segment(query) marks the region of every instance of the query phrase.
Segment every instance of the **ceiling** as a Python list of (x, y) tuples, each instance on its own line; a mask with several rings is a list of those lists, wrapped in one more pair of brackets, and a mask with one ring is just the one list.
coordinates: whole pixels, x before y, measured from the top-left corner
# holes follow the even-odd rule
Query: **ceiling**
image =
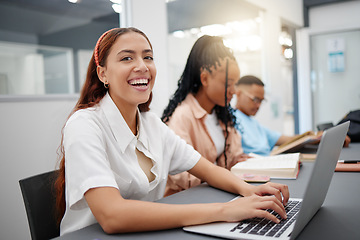
[[(76, 4), (69, 3), (67, 0), (0, 0), (0, 30), (16, 32), (41, 36), (55, 33), (70, 29), (74, 29), (92, 22), (107, 22), (119, 24), (119, 15), (114, 12), (112, 8), (112, 3), (108, 0), (83, 0)], [(244, 1), (234, 0), (178, 0), (176, 1), (171, 1), (167, 4), (169, 33), (170, 32), (206, 25), (250, 18), (258, 16), (258, 8)]]
[(247, 19), (253, 19), (259, 16), (259, 8), (251, 4), (246, 1), (232, 0), (179, 0), (175, 1), (170, 1), (167, 5), (169, 32), (172, 32), (178, 30), (190, 29), (195, 27), (199, 27), (212, 24), (221, 24), (232, 21), (239, 21)]
[(112, 10), (112, 3), (108, 0), (84, 0), (77, 4), (70, 3), (66, 0), (0, 0), (0, 30), (40, 35), (44, 35), (84, 25), (90, 22), (119, 22), (119, 16)]

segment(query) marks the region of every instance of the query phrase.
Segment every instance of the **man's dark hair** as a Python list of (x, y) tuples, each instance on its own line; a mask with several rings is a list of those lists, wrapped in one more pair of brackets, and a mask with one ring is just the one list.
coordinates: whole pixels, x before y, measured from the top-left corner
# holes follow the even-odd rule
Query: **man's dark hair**
[(251, 85), (256, 84), (254, 85), (264, 86), (264, 83), (258, 78), (252, 75), (247, 75), (242, 77), (236, 82), (235, 86), (236, 84), (236, 86), (245, 85)]

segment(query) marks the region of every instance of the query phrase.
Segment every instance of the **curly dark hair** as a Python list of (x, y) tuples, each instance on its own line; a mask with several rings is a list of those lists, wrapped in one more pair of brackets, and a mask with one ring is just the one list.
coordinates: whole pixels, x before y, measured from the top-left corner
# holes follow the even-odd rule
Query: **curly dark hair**
[[(200, 74), (202, 69), (205, 69), (211, 73), (211, 67), (217, 68), (220, 64), (220, 60), (227, 58), (236, 61), (235, 57), (230, 49), (224, 45), (222, 37), (204, 35), (197, 40), (193, 46), (188, 57), (184, 70), (178, 82), (178, 87), (174, 94), (170, 100), (168, 105), (165, 109), (161, 118), (163, 122), (167, 123), (176, 108), (186, 97), (190, 93), (194, 94), (198, 92), (201, 86)], [(229, 105), (225, 104), (226, 107), (216, 105), (214, 109), (218, 120), (225, 124), (227, 126), (235, 126), (236, 120), (233, 111), (234, 111)], [(228, 93), (225, 90), (225, 95)]]
[(200, 78), (201, 71), (205, 69), (211, 73), (211, 67), (216, 68), (221, 65), (221, 60), (226, 60), (225, 103), (225, 107), (215, 105), (214, 110), (218, 120), (222, 122), (225, 126), (225, 146), (224, 150), (225, 166), (227, 166), (227, 162), (226, 149), (227, 151), (228, 126), (233, 127), (236, 125), (236, 119), (234, 114), (234, 110), (227, 102), (228, 97), (227, 94), (227, 87), (228, 59), (236, 61), (232, 51), (224, 45), (222, 37), (204, 35), (197, 40), (193, 46), (188, 57), (184, 70), (178, 82), (178, 87), (174, 94), (170, 100), (168, 105), (165, 109), (161, 118), (164, 123), (168, 122), (176, 108), (186, 97), (190, 93), (196, 94), (202, 85)]

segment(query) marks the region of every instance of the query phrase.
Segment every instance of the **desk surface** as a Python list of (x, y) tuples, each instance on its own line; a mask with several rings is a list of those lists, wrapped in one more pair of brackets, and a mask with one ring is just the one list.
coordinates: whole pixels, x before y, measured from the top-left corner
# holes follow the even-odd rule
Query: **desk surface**
[[(352, 172), (335, 172), (323, 205), (317, 213), (300, 234), (297, 239), (360, 239), (360, 173)], [(72, 239), (83, 240), (96, 239), (100, 240), (115, 239), (170, 239), (174, 240), (179, 239), (219, 239), (209, 236), (199, 235), (185, 232), (180, 228), (161, 231), (139, 233), (106, 235), (103, 231), (98, 223), (72, 233), (70, 233), (55, 239), (64, 240), (68, 240)], [(232, 199), (235, 195), (210, 187), (205, 184), (201, 185), (159, 200), (158, 202), (176, 204), (218, 202), (224, 202)], [(291, 197), (303, 197), (312, 169), (313, 163), (305, 162), (302, 166), (297, 180), (274, 180), (274, 182), (284, 183), (289, 186)], [(360, 155), (360, 143), (355, 144), (351, 144), (349, 148), (344, 148), (341, 153), (340, 159), (359, 159)]]

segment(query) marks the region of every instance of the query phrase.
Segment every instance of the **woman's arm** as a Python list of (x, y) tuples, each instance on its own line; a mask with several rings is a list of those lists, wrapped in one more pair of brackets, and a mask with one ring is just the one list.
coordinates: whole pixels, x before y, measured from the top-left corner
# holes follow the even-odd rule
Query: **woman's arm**
[(273, 195), (286, 206), (289, 198), (289, 194), (288, 187), (283, 184), (271, 183), (271, 182), (261, 185), (257, 186), (251, 185), (245, 182), (236, 176), (226, 169), (222, 168), (210, 163), (202, 157), (198, 162), (189, 172), (199, 178), (206, 182), (210, 185), (217, 188), (244, 196), (250, 196), (254, 194), (261, 196), (268, 195)]
[(277, 141), (275, 145), (278, 146), (279, 146), (285, 143), (285, 142), (289, 142), (291, 140), (295, 137), (297, 136), (291, 136), (281, 135)]
[(194, 175), (206, 181), (212, 186), (248, 197), (241, 197), (234, 201), (223, 203), (195, 204), (167, 204), (134, 200), (123, 199), (118, 189), (111, 187), (106, 187), (92, 188), (85, 193), (85, 198), (93, 214), (105, 232), (109, 234), (118, 233), (159, 230), (179, 227), (200, 224), (219, 221), (239, 221), (250, 218), (257, 217), (264, 217), (275, 222), (280, 221), (274, 216), (263, 209), (271, 209), (279, 213), (282, 218), (286, 218), (286, 214), (282, 202), (286, 203), (288, 198), (288, 191), (286, 185), (276, 184), (267, 184), (259, 186), (254, 186), (246, 183), (235, 176), (224, 168), (218, 167), (202, 157), (198, 162), (190, 171)]
[(254, 195), (250, 197), (245, 197), (226, 203), (192, 204), (169, 204), (123, 199), (119, 193), (118, 189), (110, 187), (101, 187), (88, 190), (85, 194), (86, 201), (95, 217), (105, 232), (109, 234), (131, 232), (159, 230), (206, 223), (218, 221), (240, 221), (248, 218), (257, 217), (264, 217), (276, 222), (280, 222), (275, 216), (261, 209), (272, 209), (279, 213), (283, 218), (287, 218), (281, 203), (273, 196), (262, 197)]
[(159, 230), (209, 222), (216, 221), (216, 214), (221, 208), (219, 204), (202, 204), (176, 205), (134, 200), (123, 199), (118, 189), (110, 187), (101, 187), (88, 190), (85, 194), (86, 200), (93, 214), (105, 232), (109, 234), (118, 233), (144, 231)]

